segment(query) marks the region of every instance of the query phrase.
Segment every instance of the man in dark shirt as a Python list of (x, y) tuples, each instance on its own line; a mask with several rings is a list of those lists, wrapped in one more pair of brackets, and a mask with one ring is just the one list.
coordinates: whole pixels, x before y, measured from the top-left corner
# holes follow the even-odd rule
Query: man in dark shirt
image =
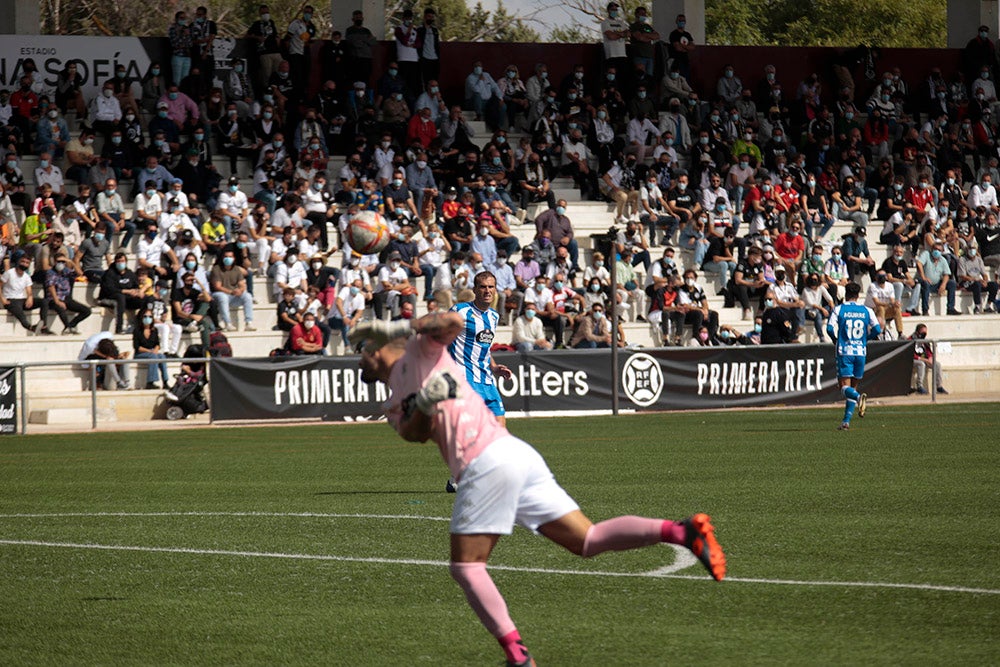
[(459, 208), (459, 213), (454, 217), (446, 220), (443, 231), (446, 237), (452, 246), (452, 251), (467, 251), (471, 248), (472, 234), (472, 226), (470, 221), (471, 211), (464, 205)]
[(679, 14), (676, 19), (676, 29), (671, 32), (668, 37), (668, 52), (670, 57), (678, 67), (682, 76), (689, 80), (691, 75), (690, 64), (690, 58), (689, 54), (695, 49), (694, 38), (686, 29), (686, 18), (684, 14)]
[(742, 316), (744, 320), (749, 320), (751, 313), (750, 299), (753, 298), (758, 306), (762, 303), (766, 292), (768, 283), (763, 276), (763, 259), (761, 249), (755, 246), (748, 249), (746, 260), (737, 263), (729, 289), (730, 293), (740, 302), (743, 310)]
[(773, 292), (768, 291), (766, 295), (764, 310), (762, 314), (761, 344), (779, 344), (796, 342), (795, 333), (795, 328), (788, 310), (776, 306)]
[(119, 252), (114, 256), (114, 263), (102, 276), (98, 300), (101, 305), (115, 308), (116, 328), (116, 334), (126, 333), (123, 327), (123, 320), (126, 309), (134, 311), (143, 305), (143, 301), (136, 274), (128, 268), (126, 254)]
[(689, 179), (687, 174), (683, 172), (677, 177), (675, 185), (668, 191), (666, 199), (670, 207), (670, 212), (675, 221), (673, 225), (685, 226), (693, 217), (698, 215), (702, 209), (695, 192), (689, 185)]
[(247, 37), (252, 43), (256, 43), (256, 51), (258, 58), (258, 69), (257, 76), (258, 90), (264, 90), (266, 84), (276, 69), (281, 60), (280, 50), (278, 40), (278, 28), (272, 19), (267, 5), (260, 5), (259, 10), (259, 19), (252, 23), (247, 33)]

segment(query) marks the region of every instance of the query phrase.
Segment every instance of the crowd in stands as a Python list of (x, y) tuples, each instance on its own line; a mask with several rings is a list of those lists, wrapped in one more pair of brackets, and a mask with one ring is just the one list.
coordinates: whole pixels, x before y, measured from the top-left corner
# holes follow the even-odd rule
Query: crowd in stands
[[(718, 345), (796, 342), (810, 324), (822, 341), (825, 320), (849, 281), (867, 282), (866, 302), (901, 335), (903, 315), (928, 314), (931, 294), (946, 295), (948, 314), (958, 315), (957, 293), (970, 292), (976, 312), (995, 310), (999, 256), (996, 51), (985, 26), (963, 52), (963, 68), (955, 73), (879, 71), (871, 94), (857, 78), (862, 64), (878, 68), (878, 50), (860, 47), (838, 55), (830, 83), (817, 74), (792, 82), (773, 64), (758, 72), (727, 64), (712, 90), (696, 90), (689, 77), (699, 54), (683, 15), (665, 39), (654, 30), (644, 7), (628, 18), (613, 1), (602, 26), (602, 67), (539, 62), (488, 72), (479, 61), (468, 64), (462, 98), (446, 100), (438, 83), (442, 45), (432, 8), (418, 22), (409, 10), (394, 31), (396, 59), (374, 72), (372, 52), (376, 39), (359, 10), (344, 31), (335, 28), (315, 64), (304, 49), (319, 36), (308, 4), (284, 30), (275, 25), (265, 4), (247, 33), (252, 54), (215, 73), (213, 45), (217, 30), (205, 7), (178, 13), (169, 28), (170, 62), (153, 62), (139, 82), (120, 66), (92, 100), (85, 97), (75, 65), (69, 62), (52, 90), (28, 58), (16, 91), (0, 91), (0, 259), (3, 263), (2, 303), (26, 330), (47, 335), (55, 312), (69, 335), (92, 310), (72, 298), (75, 281), (99, 284), (99, 304), (114, 310), (116, 333), (132, 333), (137, 354), (176, 354), (183, 332), (199, 333), (206, 349), (210, 332), (237, 328), (232, 309), (242, 310), (244, 331), (254, 331), (254, 314), (273, 289), (284, 353), (323, 354), (365, 316), (400, 318), (470, 299), (472, 278), (485, 269), (497, 276), (497, 309), (513, 323), (513, 346), (522, 350), (611, 345), (611, 307), (625, 316), (635, 304), (668, 344)], [(557, 177), (571, 178), (583, 199), (610, 203), (618, 233), (601, 252), (583, 253), (571, 223), (572, 205), (551, 187)], [(390, 222), (393, 241), (378, 256), (354, 252), (342, 234), (351, 215), (376, 210)], [(721, 325), (707, 294), (740, 311), (747, 331)], [(532, 242), (522, 248), (514, 229), (533, 224)], [(477, 136), (464, 113), (486, 122), (488, 136)], [(32, 179), (21, 172), (25, 155), (38, 156)], [(872, 258), (875, 244), (891, 249), (883, 263)], [(849, 221), (850, 234), (831, 234), (835, 221)], [(319, 90), (309, 90), (313, 67), (321, 67)]]

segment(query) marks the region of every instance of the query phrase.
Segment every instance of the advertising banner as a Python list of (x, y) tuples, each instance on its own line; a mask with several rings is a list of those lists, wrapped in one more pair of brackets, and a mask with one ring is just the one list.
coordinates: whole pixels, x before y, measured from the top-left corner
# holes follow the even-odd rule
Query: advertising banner
[[(147, 71), (151, 60), (159, 58), (157, 54), (148, 52), (146, 41), (135, 37), (105, 37), (38, 35), (4, 35), (0, 42), (0, 88), (15, 90), (24, 71), (23, 64), (25, 59), (32, 58), (42, 76), (46, 90), (51, 96), (55, 89), (58, 75), (69, 61), (75, 62), (84, 82), (81, 90), (88, 101), (99, 94), (102, 84), (114, 76), (115, 67), (120, 63), (126, 67), (127, 77), (135, 81), (141, 80)], [(155, 44), (163, 40), (148, 40)]]
[(10, 367), (0, 367), (0, 435), (13, 435), (18, 433), (18, 401), (16, 375), (16, 368)]
[[(785, 405), (815, 405), (842, 401), (832, 345), (789, 345), (744, 347), (668, 348), (621, 351), (619, 401), (622, 411), (697, 409)], [(369, 385), (361, 381), (358, 357), (302, 357), (263, 359), (220, 359), (212, 364), (210, 382), (213, 420), (281, 419), (368, 420), (381, 418), (381, 404), (387, 399), (387, 388), (381, 383)], [(608, 350), (578, 351), (570, 350), (528, 354), (497, 354), (496, 360), (512, 369), (512, 378), (497, 381), (508, 414), (535, 414), (604, 411), (611, 410), (611, 380), (610, 355)], [(906, 394), (909, 388), (912, 369), (912, 342), (906, 341), (871, 343), (862, 390), (872, 397)]]

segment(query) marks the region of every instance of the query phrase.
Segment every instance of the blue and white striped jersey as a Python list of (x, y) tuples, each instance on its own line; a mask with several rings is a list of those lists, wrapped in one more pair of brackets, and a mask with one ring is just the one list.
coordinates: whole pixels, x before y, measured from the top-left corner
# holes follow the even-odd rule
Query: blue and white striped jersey
[(451, 312), (456, 312), (464, 318), (465, 326), (449, 347), (449, 352), (456, 363), (466, 369), (466, 377), (469, 382), (490, 385), (494, 385), (494, 378), (491, 368), (491, 356), (490, 349), (493, 343), (499, 321), (499, 313), (491, 308), (481, 312), (472, 302), (457, 303), (451, 308)]
[(867, 342), (870, 330), (874, 336), (880, 333), (881, 329), (874, 311), (865, 305), (853, 302), (845, 302), (835, 307), (828, 320), (827, 329), (828, 333), (832, 339), (834, 327), (836, 328), (836, 338), (837, 354), (841, 356), (867, 356)]

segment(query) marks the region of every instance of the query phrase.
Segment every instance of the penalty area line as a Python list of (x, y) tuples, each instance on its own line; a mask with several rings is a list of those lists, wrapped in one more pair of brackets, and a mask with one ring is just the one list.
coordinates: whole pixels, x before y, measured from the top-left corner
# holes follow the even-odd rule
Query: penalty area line
[[(448, 567), (449, 561), (415, 559), (402, 559), (290, 553), (144, 546), (0, 539), (0, 545), (128, 552), (177, 554), (338, 562)], [(850, 588), (881, 588), (977, 594), (1000, 595), (1000, 589), (989, 589), (955, 586), (882, 582), (822, 581), (729, 577), (726, 582), (770, 585), (843, 587)], [(607, 577), (635, 577), (711, 581), (708, 576), (685, 575), (665, 572), (661, 569), (650, 572), (635, 573), (604, 571), (588, 571), (526, 567), (503, 565), (490, 565), (491, 570), (529, 573)]]

